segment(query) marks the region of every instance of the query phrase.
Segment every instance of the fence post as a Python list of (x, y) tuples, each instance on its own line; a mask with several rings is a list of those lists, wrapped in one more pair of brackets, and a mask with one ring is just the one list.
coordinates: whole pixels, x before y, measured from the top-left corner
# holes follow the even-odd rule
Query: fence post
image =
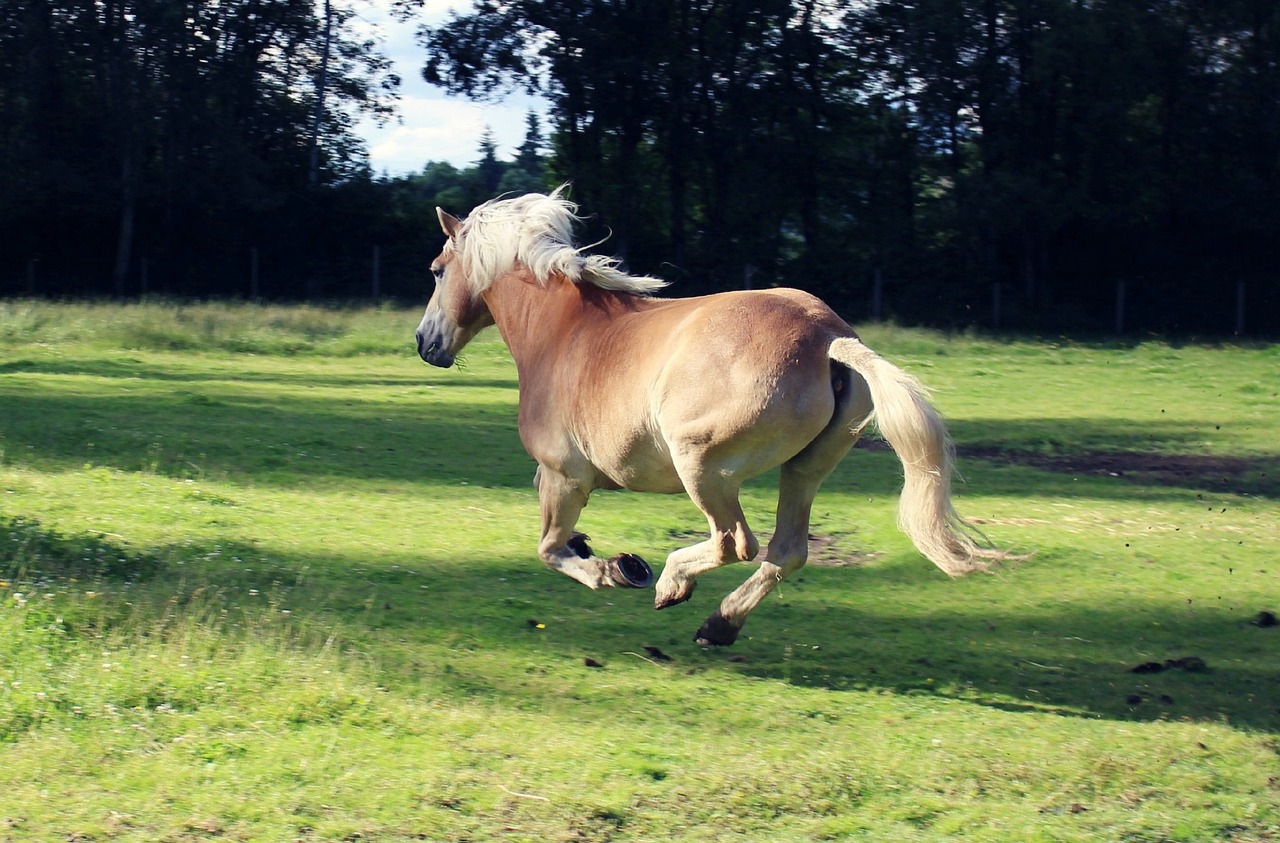
[(259, 251), (257, 247), (252, 247), (250, 255), (250, 299), (255, 302), (259, 300)]
[(381, 275), (380, 268), (380, 246), (375, 244), (372, 248), (372, 266), (371, 289), (372, 298), (376, 300), (380, 298)]
[(1126, 281), (1123, 279), (1118, 279), (1116, 283), (1115, 308), (1115, 332), (1120, 335), (1124, 330), (1125, 310), (1126, 288)]

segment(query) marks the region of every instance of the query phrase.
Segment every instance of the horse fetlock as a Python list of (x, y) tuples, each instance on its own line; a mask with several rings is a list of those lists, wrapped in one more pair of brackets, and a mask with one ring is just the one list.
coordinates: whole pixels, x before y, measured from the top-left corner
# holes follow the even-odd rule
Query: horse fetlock
[(539, 554), (546, 567), (571, 578), (593, 590), (616, 587), (633, 588), (648, 588), (653, 582), (653, 571), (642, 558), (633, 554), (619, 554), (609, 559), (604, 559), (591, 555), (583, 556), (579, 554), (586, 546), (575, 548), (572, 542), (553, 552), (543, 552)]

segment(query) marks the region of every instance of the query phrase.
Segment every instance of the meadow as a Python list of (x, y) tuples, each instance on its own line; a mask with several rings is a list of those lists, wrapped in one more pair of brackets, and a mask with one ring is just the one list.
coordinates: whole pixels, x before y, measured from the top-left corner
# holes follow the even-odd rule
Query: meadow
[[(953, 582), (920, 557), (894, 526), (899, 463), (882, 444), (860, 445), (826, 483), (815, 507), (811, 564), (759, 607), (732, 648), (700, 648), (690, 639), (708, 610), (751, 571), (747, 563), (705, 575), (690, 603), (655, 613), (650, 591), (591, 592), (537, 563), (538, 505), (515, 426), (516, 372), (496, 333), (483, 334), (453, 371), (425, 367), (411, 348), (416, 311), (213, 303), (80, 304), (0, 301), (0, 840), (727, 841), (1276, 841), (1280, 832), (1280, 347), (1265, 345), (995, 337), (869, 326), (863, 338), (930, 386), (960, 449), (957, 506), (996, 542), (1032, 557)], [(637, 552), (655, 566), (704, 525), (685, 497), (597, 492), (581, 523), (601, 554)], [(763, 476), (742, 495), (756, 531), (770, 532), (776, 477)]]

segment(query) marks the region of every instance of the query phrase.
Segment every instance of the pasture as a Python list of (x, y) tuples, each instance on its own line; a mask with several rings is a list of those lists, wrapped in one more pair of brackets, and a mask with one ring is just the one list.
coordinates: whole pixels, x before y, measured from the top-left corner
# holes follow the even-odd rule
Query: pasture
[[(759, 606), (733, 647), (707, 650), (690, 642), (702, 617), (749, 572), (743, 564), (705, 575), (691, 602), (655, 613), (651, 591), (590, 591), (537, 563), (538, 504), (515, 428), (516, 373), (496, 333), (483, 335), (453, 371), (425, 367), (411, 347), (417, 312), (154, 302), (132, 306), (0, 302), (0, 840), (755, 841), (1269, 841), (1280, 836), (1280, 347), (1010, 340), (873, 326), (862, 332), (869, 345), (931, 386), (960, 449), (957, 507), (1001, 545), (1035, 553), (1032, 559), (953, 582), (918, 555), (894, 526), (899, 462), (880, 445), (859, 446), (826, 483), (815, 504), (811, 564)], [(655, 566), (705, 524), (687, 498), (596, 492), (580, 524), (602, 552), (635, 551)], [(761, 535), (770, 532), (776, 477), (764, 476), (743, 492), (744, 509)]]

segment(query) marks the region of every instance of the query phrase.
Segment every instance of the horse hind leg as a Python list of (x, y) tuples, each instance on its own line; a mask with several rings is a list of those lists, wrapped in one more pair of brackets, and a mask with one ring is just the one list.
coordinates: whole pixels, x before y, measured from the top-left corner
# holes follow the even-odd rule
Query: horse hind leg
[(783, 580), (804, 566), (807, 560), (809, 515), (818, 482), (808, 482), (785, 463), (782, 469), (776, 529), (758, 569), (740, 586), (723, 599), (719, 607), (703, 622), (694, 639), (697, 644), (726, 646), (734, 643), (749, 613)]
[(668, 557), (656, 587), (655, 608), (662, 609), (689, 600), (699, 575), (727, 564), (754, 559), (760, 550), (758, 541), (748, 526), (738, 498), (738, 486), (735, 480), (712, 470), (682, 473), (689, 496), (707, 518), (710, 536), (706, 541), (675, 550)]
[(542, 513), (542, 535), (539, 545), (539, 557), (548, 568), (564, 574), (594, 590), (603, 587), (645, 588), (652, 584), (653, 576), (651, 569), (640, 557), (629, 554), (620, 554), (609, 559), (596, 557), (587, 543), (588, 536), (573, 530), (589, 495), (581, 484), (556, 472), (539, 467), (534, 480), (539, 496)]
[(822, 483), (857, 440), (862, 424), (857, 419), (866, 419), (870, 407), (845, 405), (833, 421), (806, 449), (781, 466), (776, 526), (759, 569), (740, 586), (724, 598), (718, 608), (704, 622), (693, 639), (697, 644), (726, 646), (734, 643), (749, 614), (779, 583), (806, 565), (808, 553), (808, 535), (813, 501)]

